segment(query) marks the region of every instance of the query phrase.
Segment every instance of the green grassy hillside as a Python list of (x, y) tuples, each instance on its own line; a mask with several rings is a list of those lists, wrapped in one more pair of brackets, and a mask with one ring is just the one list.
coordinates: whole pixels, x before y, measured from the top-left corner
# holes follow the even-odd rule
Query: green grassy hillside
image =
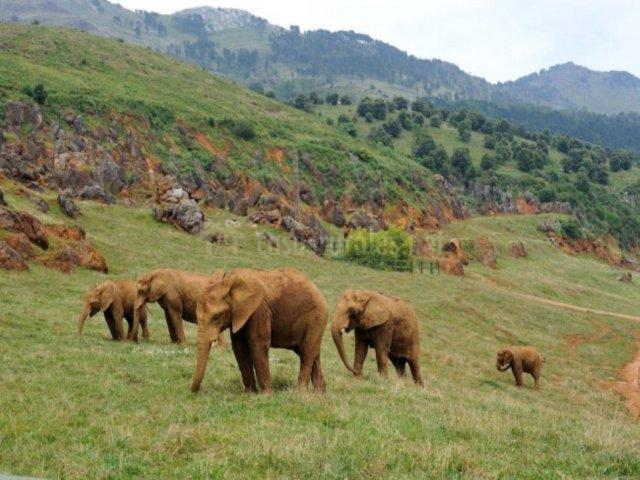
[[(301, 175), (321, 199), (329, 189), (338, 197), (343, 193), (361, 197), (364, 191), (382, 188), (389, 199), (407, 198), (417, 202), (425, 201), (427, 194), (411, 184), (416, 173), (427, 180), (430, 173), (408, 157), (367, 144), (283, 104), (234, 85), (200, 69), (146, 49), (96, 37), (74, 30), (6, 25), (0, 25), (0, 101), (19, 99), (30, 100), (23, 92), (39, 83), (44, 84), (49, 94), (45, 108), (45, 121), (64, 123), (67, 111), (82, 113), (89, 128), (116, 126), (120, 139), (124, 139), (127, 128), (132, 128), (139, 132), (145, 158), (162, 163), (166, 171), (189, 172), (198, 164), (208, 170), (216, 159), (218, 171), (220, 159), (226, 168), (267, 184), (291, 173), (291, 156), (296, 152), (309, 158), (318, 171), (314, 176), (301, 161)], [(235, 133), (236, 124), (248, 125), (256, 136), (246, 140)], [(319, 177), (331, 177), (331, 184), (320, 185)], [(272, 149), (282, 150), (282, 158), (270, 155)]]
[[(638, 286), (616, 282), (618, 271), (591, 258), (559, 254), (536, 229), (540, 216), (510, 216), (455, 222), (429, 240), (434, 247), (454, 235), (465, 240), (486, 234), (499, 250), (497, 271), (472, 262), (463, 278), (440, 275), (381, 272), (312, 256), (273, 230), (282, 247), (276, 251), (266, 248), (257, 237), (262, 229), (222, 212), (208, 215), (207, 231), (223, 231), (230, 243), (215, 246), (154, 222), (145, 209), (80, 202), (84, 216), (78, 221), (108, 260), (111, 278), (131, 278), (153, 268), (167, 266), (207, 272), (218, 268), (290, 266), (302, 270), (321, 288), (332, 308), (343, 289), (355, 286), (380, 290), (407, 298), (418, 312), (422, 330), (422, 366), (427, 388), (418, 391), (412, 384), (378, 378), (372, 353), (366, 361), (364, 379), (355, 381), (342, 366), (327, 331), (323, 344), (323, 362), (329, 389), (324, 395), (294, 393), (297, 359), (288, 352), (273, 350), (271, 362), (275, 393), (270, 396), (245, 396), (231, 350), (214, 351), (200, 395), (188, 390), (195, 363), (194, 326), (186, 325), (189, 347), (170, 345), (160, 308), (151, 306), (151, 340), (138, 345), (111, 342), (103, 319), (89, 320), (84, 337), (77, 338), (75, 321), (85, 288), (106, 276), (83, 270), (69, 276), (31, 264), (31, 273), (0, 273), (0, 468), (0, 472), (50, 478), (363, 478), (637, 478), (640, 474), (640, 424), (627, 411), (613, 388), (620, 383), (619, 370), (635, 356), (637, 321), (568, 309), (540, 302), (545, 299), (635, 316), (640, 308)], [(532, 391), (529, 377), (523, 390), (515, 388), (512, 376), (495, 371), (495, 353), (502, 345), (535, 344), (545, 355), (541, 392)], [(16, 185), (5, 181), (0, 184), (11, 206), (29, 211), (45, 222), (67, 222), (55, 206), (49, 214), (38, 213)], [(529, 256), (513, 259), (508, 252), (511, 241), (523, 241)]]

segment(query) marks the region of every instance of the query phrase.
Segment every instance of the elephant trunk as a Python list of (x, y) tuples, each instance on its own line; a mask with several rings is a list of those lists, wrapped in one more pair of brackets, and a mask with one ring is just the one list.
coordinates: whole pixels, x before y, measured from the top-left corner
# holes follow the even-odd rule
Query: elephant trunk
[(132, 339), (133, 337), (134, 339), (137, 335), (140, 321), (140, 317), (142, 312), (146, 306), (146, 300), (138, 298), (134, 305), (134, 313), (133, 324), (131, 330)]
[(342, 332), (346, 326), (345, 322), (342, 322), (337, 318), (333, 321), (331, 331), (333, 340), (335, 344), (341, 359), (346, 368), (352, 373), (356, 375), (354, 368), (350, 365), (346, 355), (342, 333)]
[(78, 336), (81, 336), (82, 334), (84, 324), (89, 315), (91, 310), (91, 305), (90, 307), (89, 303), (85, 302), (85, 303), (80, 314), (78, 318)]
[(197, 352), (197, 357), (196, 366), (192, 383), (191, 390), (194, 392), (198, 392), (205, 373), (211, 348), (213, 342), (217, 336), (210, 335), (204, 328), (198, 325)]

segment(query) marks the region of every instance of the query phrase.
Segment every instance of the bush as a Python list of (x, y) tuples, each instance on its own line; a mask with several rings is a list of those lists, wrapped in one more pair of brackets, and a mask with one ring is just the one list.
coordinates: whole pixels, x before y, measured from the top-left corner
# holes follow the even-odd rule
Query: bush
[(460, 175), (464, 177), (471, 168), (471, 160), (470, 153), (468, 148), (456, 148), (451, 157), (451, 162), (452, 166)]
[(234, 125), (232, 131), (235, 136), (241, 139), (248, 141), (253, 140), (256, 136), (253, 126), (248, 123), (244, 121), (237, 121)]
[(579, 222), (574, 218), (568, 220), (560, 222), (560, 227), (562, 234), (566, 237), (570, 239), (577, 239), (581, 237), (581, 230)]
[(438, 128), (441, 127), (442, 123), (442, 118), (440, 114), (436, 114), (430, 117), (430, 126), (434, 128)]
[(346, 242), (345, 253), (345, 258), (359, 264), (379, 269), (388, 269), (404, 271), (412, 270), (413, 262), (413, 242), (411, 237), (404, 231), (396, 227), (390, 227), (387, 231), (371, 232), (364, 229), (357, 229), (351, 232)]
[(484, 170), (490, 170), (494, 168), (495, 166), (495, 158), (488, 154), (484, 154), (481, 160), (480, 167)]

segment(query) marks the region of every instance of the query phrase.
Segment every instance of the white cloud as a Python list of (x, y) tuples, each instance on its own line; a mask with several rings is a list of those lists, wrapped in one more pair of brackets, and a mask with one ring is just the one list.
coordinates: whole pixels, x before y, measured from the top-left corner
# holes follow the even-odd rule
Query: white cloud
[(456, 63), (465, 71), (495, 81), (509, 80), (555, 64), (571, 61), (599, 70), (626, 70), (640, 76), (640, 12), (640, 2), (636, 0), (446, 0), (348, 0), (143, 0), (118, 0), (123, 6), (169, 13), (185, 8), (205, 5), (245, 9), (281, 26), (299, 25), (304, 29), (325, 28), (331, 30), (345, 29), (358, 31), (387, 42), (421, 58), (438, 58)]

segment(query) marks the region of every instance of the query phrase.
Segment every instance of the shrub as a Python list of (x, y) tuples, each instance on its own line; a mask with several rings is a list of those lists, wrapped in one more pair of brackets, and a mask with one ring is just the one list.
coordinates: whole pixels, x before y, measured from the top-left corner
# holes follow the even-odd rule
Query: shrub
[(570, 239), (577, 239), (581, 237), (581, 230), (579, 222), (575, 219), (571, 218), (571, 219), (560, 222), (560, 226), (562, 234), (566, 237)]
[(256, 135), (253, 126), (248, 123), (244, 121), (237, 121), (234, 125), (232, 131), (235, 136), (239, 138), (244, 140), (249, 141), (254, 139)]
[(385, 231), (373, 232), (363, 229), (358, 229), (351, 232), (346, 242), (345, 258), (356, 263), (379, 269), (390, 269), (404, 271), (411, 270), (413, 263), (413, 242), (411, 237), (404, 231), (396, 227), (391, 227)]
[(484, 170), (490, 170), (494, 168), (495, 166), (495, 161), (494, 157), (488, 154), (484, 154), (482, 158), (480, 163), (480, 167)]
[(442, 118), (440, 114), (436, 114), (430, 117), (430, 126), (434, 128), (439, 128), (442, 124)]

